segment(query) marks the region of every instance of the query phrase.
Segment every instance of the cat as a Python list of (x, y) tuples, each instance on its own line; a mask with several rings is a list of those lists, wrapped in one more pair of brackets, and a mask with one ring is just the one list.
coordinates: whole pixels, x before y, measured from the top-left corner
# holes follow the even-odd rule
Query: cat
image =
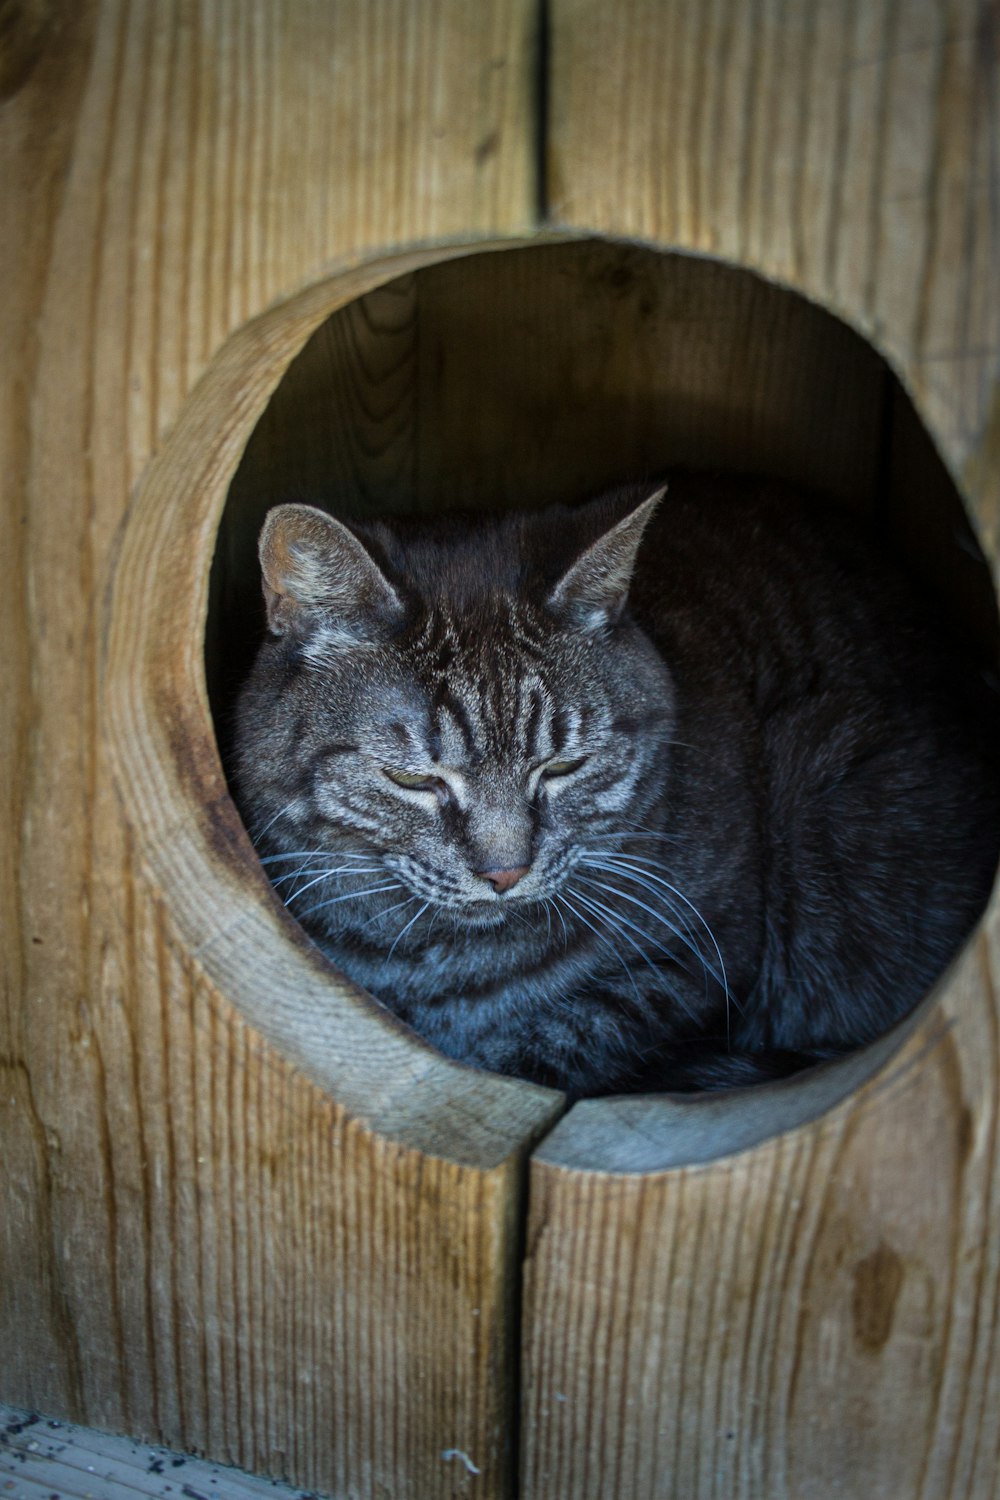
[(259, 544), (269, 632), (236, 706), (235, 785), (238, 804), (276, 889), (329, 959), (451, 1059), (584, 1095), (725, 1087), (784, 1075), (870, 1042), (915, 1005), (982, 912), (1000, 852), (996, 696), (979, 671), (927, 625), (902, 581), (844, 514), (768, 480), (679, 475), (666, 486), (627, 487), (581, 505), (463, 520), (342, 522), (309, 505), (279, 505), (267, 515)]

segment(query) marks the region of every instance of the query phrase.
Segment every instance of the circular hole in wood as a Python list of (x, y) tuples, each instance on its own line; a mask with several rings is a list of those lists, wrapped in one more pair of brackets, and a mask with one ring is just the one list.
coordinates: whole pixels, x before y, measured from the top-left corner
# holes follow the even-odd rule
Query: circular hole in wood
[(209, 584), (227, 492), (244, 449), (275, 388), (310, 335), (333, 311), (419, 265), (457, 253), (453, 246), (411, 251), (348, 269), (287, 299), (237, 330), (218, 350), (139, 486), (123, 528), (109, 586), (102, 687), (108, 745), (124, 809), (135, 837), (136, 852), (193, 979), (208, 979), (207, 996), (223, 1010), (234, 1005), (261, 1038), (337, 1101), (355, 1122), (398, 1146), (437, 1156), (459, 1166), (501, 1170), (558, 1113), (561, 1102), (552, 1092), (456, 1065), (433, 1051), (322, 961), (297, 925), (272, 898), (226, 785), (206, 690), (205, 647)]
[[(366, 285), (326, 292), (332, 312), (317, 315), (319, 300), (268, 344), (267, 373), (230, 423), (224, 455), (206, 464), (216, 498), (199, 512), (200, 546), (215, 538), (203, 656), (217, 744), (229, 763), (235, 702), (264, 630), (256, 543), (264, 516), (275, 503), (315, 504), (347, 519), (574, 503), (606, 486), (682, 468), (756, 473), (823, 492), (887, 544), (973, 652), (991, 663), (996, 658), (996, 602), (988, 571), (955, 487), (897, 378), (868, 342), (800, 296), (764, 282), (749, 271), (635, 246), (588, 240), (414, 259), (403, 275), (371, 268)], [(522, 1083), (440, 1062), (327, 964), (268, 892), (222, 782), (202, 721), (178, 724), (184, 712), (174, 694), (172, 760), (190, 765), (188, 792), (211, 804), (203, 845), (219, 877), (229, 857), (245, 915), (243, 936), (221, 935), (201, 940), (235, 1000), (257, 1025), (285, 979), (282, 1015), (268, 1034), (355, 1110), (381, 1128), (446, 1153), (451, 1096), (478, 1119), (476, 1141), (490, 1134), (491, 1111), (506, 1119), (506, 1147), (552, 1113), (551, 1095)], [(852, 1056), (782, 1082), (742, 1091), (678, 1098), (588, 1100), (574, 1106), (571, 1146), (559, 1157), (565, 1124), (550, 1139), (559, 1158), (576, 1165), (640, 1170), (716, 1157), (816, 1116), (872, 1075), (927, 1012), (934, 996), (891, 1033)], [(186, 478), (160, 479), (162, 504)], [(404, 1069), (405, 1084), (385, 1085), (385, 1071)]]
[[(684, 469), (749, 472), (815, 490), (851, 511), (897, 558), (984, 663), (996, 659), (996, 609), (989, 573), (955, 489), (904, 391), (881, 357), (846, 325), (794, 294), (720, 263), (604, 242), (584, 241), (469, 257), (421, 269), (345, 306), (320, 327), (287, 372), (255, 430), (229, 492), (213, 577), (206, 660), (220, 738), (228, 757), (234, 698), (264, 630), (256, 541), (266, 512), (278, 502), (306, 502), (347, 520), (576, 503), (615, 483)], [(893, 1036), (848, 1058), (755, 1092), (657, 1102), (674, 1160), (733, 1148), (816, 1112), (877, 1068), (911, 1020)], [(278, 890), (313, 893), (300, 908), (315, 910), (315, 872), (329, 862), (308, 857), (292, 869), (279, 861)], [(635, 1101), (589, 1101), (574, 1110), (574, 1130), (588, 1118), (594, 1150), (612, 1109), (625, 1119)], [(651, 934), (619, 918), (612, 941), (647, 952)], [(361, 888), (351, 874), (319, 884), (327, 901)], [(411, 887), (382, 900), (403, 899), (407, 919), (416, 908)], [(366, 874), (362, 887), (393, 878)]]

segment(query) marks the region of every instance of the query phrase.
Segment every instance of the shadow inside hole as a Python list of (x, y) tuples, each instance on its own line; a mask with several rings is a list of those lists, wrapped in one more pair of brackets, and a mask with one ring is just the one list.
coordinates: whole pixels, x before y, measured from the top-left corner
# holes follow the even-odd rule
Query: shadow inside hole
[(985, 667), (997, 659), (997, 613), (992, 581), (957, 491), (899, 381), (872, 347), (829, 313), (749, 273), (706, 260), (598, 240), (468, 256), (405, 276), (346, 306), (321, 326), (289, 368), (252, 436), (231, 486), (213, 564), (205, 644), (209, 691), (223, 763), (229, 763), (234, 702), (264, 632), (256, 541), (267, 510), (287, 500), (317, 505), (344, 517), (523, 507), (582, 500), (616, 483), (685, 467), (770, 475), (822, 492), (866, 521)]

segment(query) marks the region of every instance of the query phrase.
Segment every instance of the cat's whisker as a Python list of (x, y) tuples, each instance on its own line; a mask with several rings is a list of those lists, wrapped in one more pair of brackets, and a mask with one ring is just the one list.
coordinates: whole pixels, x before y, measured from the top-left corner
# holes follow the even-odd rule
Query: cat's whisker
[(387, 966), (397, 945), (401, 939), (415, 924), (424, 913), (429, 909), (431, 902), (427, 901), (397, 934), (387, 953), (382, 965), (383, 969)]
[[(290, 906), (292, 902), (311, 888), (324, 880), (337, 875), (346, 874), (360, 875), (385, 873), (381, 867), (375, 866), (361, 870), (351, 867), (342, 867), (324, 870), (317, 874), (303, 886), (289, 895), (285, 902), (286, 906)], [(313, 874), (312, 870), (305, 873)]]
[[(673, 894), (682, 899), (682, 893), (660, 874), (654, 874), (654, 870), (670, 870), (661, 859), (643, 859), (644, 869), (635, 868), (640, 855), (627, 855), (623, 853), (603, 852), (599, 859), (583, 859), (579, 862), (637, 886), (655, 901), (662, 901), (672, 915), (680, 922), (685, 934), (691, 942), (697, 942), (698, 928), (687, 914), (673, 900)], [(697, 908), (692, 907), (701, 927), (709, 926)], [(717, 984), (723, 983), (719, 974), (711, 974)]]
[(255, 847), (259, 841), (279, 820), (290, 812), (295, 803), (295, 798), (280, 808), (260, 829), (250, 833), (251, 841)]
[(327, 877), (332, 877), (346, 874), (353, 875), (369, 875), (383, 873), (382, 867), (374, 865), (360, 867), (347, 866), (335, 867), (318, 873), (315, 866), (304, 866), (292, 872), (276, 877), (271, 880), (272, 885), (276, 888), (281, 884), (297, 879), (304, 875), (310, 875), (315, 876), (317, 881)]
[(645, 832), (617, 831), (604, 834), (587, 833), (589, 842), (594, 843), (605, 841), (615, 841), (623, 843), (638, 839), (652, 840), (673, 843), (682, 843), (686, 841), (682, 835), (676, 834)]
[[(629, 944), (640, 956), (653, 973), (658, 976), (661, 972), (642, 947), (621, 927), (619, 919), (620, 915), (604, 904), (585, 894), (574, 886), (572, 892), (574, 899), (582, 904), (593, 915)], [(627, 924), (641, 936), (645, 936), (640, 929), (633, 924)]]
[(528, 919), (527, 915), (523, 912), (510, 907), (504, 910), (504, 915), (509, 919), (516, 920), (532, 932), (536, 930), (534, 925)]
[[(661, 912), (655, 911), (638, 898), (617, 885), (613, 886), (580, 875), (579, 879), (621, 899), (639, 907), (661, 924), (697, 959), (698, 963), (718, 984), (722, 982), (706, 963), (704, 955), (693, 939), (690, 928), (683, 920), (683, 914), (676, 911), (660, 893), (641, 885), (639, 881), (634, 882), (666, 906), (670, 917), (676, 917), (684, 926), (684, 932)], [(618, 870), (592, 861), (581, 861), (581, 864), (628, 880), (629, 876), (622, 876)], [(675, 961), (680, 962), (673, 952), (659, 944), (648, 934), (644, 934), (662, 952)]]
[(346, 893), (317, 904), (295, 914), (300, 920), (306, 916), (325, 908), (347, 900), (358, 900), (371, 895), (403, 888), (400, 882), (393, 882), (379, 886), (373, 887), (361, 891)]
[(551, 907), (559, 918), (562, 927), (564, 943), (563, 944), (564, 952), (568, 950), (569, 944), (569, 934), (564, 917), (561, 910), (558, 906), (554, 897), (546, 897), (545, 902), (547, 909)]
[[(634, 871), (639, 884), (639, 877), (652, 881), (656, 884), (663, 887), (690, 909), (704, 929), (713, 947), (718, 960), (720, 973), (712, 976), (722, 985), (725, 994), (727, 1006), (736, 1002), (730, 991), (722, 952), (710, 925), (695, 905), (677, 888), (660, 876), (645, 870)], [(618, 869), (626, 873), (636, 861), (623, 859), (616, 856), (609, 856), (609, 861)]]
[(666, 991), (691, 1020), (697, 1020), (696, 1016), (678, 990), (669, 984), (667, 977), (663, 970), (653, 962), (641, 947), (620, 924), (624, 924), (651, 942), (669, 956), (669, 950), (664, 949), (639, 928), (630, 922), (620, 913), (614, 912), (595, 900), (574, 889), (573, 896), (588, 908), (592, 913), (602, 918), (609, 927), (633, 947), (641, 956), (655, 976), (660, 987)]
[(406, 907), (420, 898), (416, 895), (412, 895), (403, 900), (384, 909), (378, 910), (364, 922), (357, 931), (362, 932), (375, 921), (381, 921), (393, 912)]
[(286, 852), (259, 857), (259, 862), (263, 865), (300, 858), (304, 859), (331, 858), (352, 860), (373, 858), (371, 853), (356, 852), (333, 849), (318, 849)]
[[(648, 932), (633, 922), (623, 912), (613, 911), (615, 920), (651, 943), (655, 949), (690, 974), (691, 968), (679, 958), (676, 953), (655, 938)], [(644, 905), (617, 888), (578, 874), (577, 879), (582, 883), (642, 906), (644, 910), (649, 910)], [(687, 947), (692, 947), (666, 918), (661, 915), (649, 912)], [(692, 949), (702, 969), (705, 968), (703, 957), (696, 949)], [(590, 897), (602, 910), (606, 906), (595, 897)], [(613, 909), (607, 908), (610, 913)]]
[(632, 883), (665, 909), (667, 914), (652, 908), (618, 884), (613, 887), (605, 886), (604, 889), (641, 908), (664, 925), (697, 961), (705, 977), (705, 995), (707, 1001), (709, 977), (722, 988), (729, 1004), (728, 984), (707, 959), (696, 932), (686, 918), (684, 911), (676, 906), (662, 890), (656, 889), (634, 874), (630, 874), (616, 865), (597, 865), (588, 860), (589, 867), (601, 870), (619, 882)]
[[(603, 936), (588, 918), (578, 911), (569, 900), (564, 892), (560, 892), (554, 899), (564, 904), (573, 916), (591, 931), (600, 943), (609, 949), (623, 969), (631, 984), (638, 1000), (641, 1006), (642, 1000), (632, 972), (627, 963), (613, 943)], [(574, 895), (578, 896), (578, 892), (574, 891)]]
[(630, 837), (643, 835), (658, 838), (665, 837), (682, 842), (688, 842), (688, 835), (674, 831), (667, 831), (660, 827), (655, 827), (637, 822), (628, 822), (617, 820), (617, 827), (626, 832)]

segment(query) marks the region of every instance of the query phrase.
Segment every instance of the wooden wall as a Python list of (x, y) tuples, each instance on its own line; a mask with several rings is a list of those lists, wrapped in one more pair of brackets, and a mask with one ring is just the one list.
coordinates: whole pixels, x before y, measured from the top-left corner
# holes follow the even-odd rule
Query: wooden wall
[(474, 255), (421, 269), (350, 304), (321, 325), (290, 366), (254, 430), (230, 489), (219, 537), (208, 635), (212, 684), (223, 725), (230, 691), (245, 669), (262, 623), (256, 538), (268, 507), (284, 499), (299, 498), (346, 515), (439, 508), (472, 510), (579, 500), (626, 478), (657, 475), (676, 465), (755, 470), (814, 486), (872, 516), (883, 502), (894, 381), (878, 355), (842, 322), (760, 278), (713, 262), (609, 242), (576, 241)]
[[(733, 1122), (707, 1120), (686, 1142), (696, 1162), (629, 1178), (594, 1167), (677, 1161), (664, 1108), (575, 1109), (532, 1162), (525, 1297), (524, 1494), (669, 1497), (994, 1496), (1000, 1484), (998, 1034), (995, 905), (990, 923), (967, 951), (935, 1009), (883, 1073), (814, 1124), (720, 1161)], [(998, 37), (996, 8), (971, 3), (779, 4), (580, 0), (553, 8), (547, 193), (554, 222), (697, 250), (749, 265), (817, 299), (873, 339), (899, 373), (971, 506), (995, 566), (1000, 519), (998, 231)]]
[[(514, 1298), (523, 1151), (553, 1106), (450, 1069), (354, 1004), (359, 1023), (330, 1044), (348, 1095), (323, 1092), (250, 1026), (223, 969), (255, 946), (220, 899), (225, 879), (204, 882), (153, 779), (155, 755), (142, 740), (117, 791), (112, 777), (113, 720), (144, 657), (129, 650), (152, 625), (154, 595), (211, 560), (213, 522), (162, 535), (202, 493), (206, 432), (235, 464), (252, 412), (329, 303), (310, 303), (311, 288), (388, 246), (516, 234), (534, 221), (530, 106), (535, 16), (528, 4), (205, 0), (54, 0), (4, 10), (3, 199), (4, 500), (2, 510), (4, 677), (0, 1151), (0, 1386), (6, 1399), (293, 1478), (341, 1496), (451, 1496), (469, 1477), (452, 1448), (469, 1454), (484, 1494), (508, 1493), (514, 1456)], [(172, 724), (196, 824), (224, 798), (203, 705), (199, 603), (185, 592), (186, 611), (156, 671)], [(310, 959), (286, 936), (292, 958), (273, 964), (261, 1009), (298, 1008), (303, 1032), (323, 1033), (323, 1010), (309, 1009)], [(178, 430), (177, 491), (161, 502), (147, 484)], [(186, 898), (206, 909), (208, 931), (194, 942), (179, 931)], [(217, 858), (234, 835), (224, 809), (212, 826)], [(133, 802), (164, 821), (157, 835), (123, 812)], [(149, 863), (153, 846), (173, 865), (169, 893)], [(305, 297), (276, 334), (266, 310)], [(135, 558), (108, 599), (118, 550)], [(204, 388), (236, 364), (222, 402)]]
[[(231, 626), (236, 559), (276, 484), (348, 494), (352, 504), (478, 502), (486, 487), (513, 504), (635, 464), (752, 451), (852, 498), (877, 494), (890, 431), (888, 519), (927, 567), (950, 536), (911, 416), (875, 359), (836, 323), (723, 266), (673, 263), (600, 237), (720, 257), (796, 289), (850, 322), (887, 355), (962, 492), (994, 564), (1000, 523), (996, 15), (977, 0), (760, 0), (549, 0), (276, 0), (43, 0), (8, 7), (0, 34), (4, 398), (2, 786), (0, 1393), (6, 1400), (208, 1453), (339, 1495), (597, 1497), (984, 1497), (996, 1493), (1000, 1439), (997, 910), (910, 1033), (834, 1085), (685, 1108), (663, 1100), (579, 1105), (554, 1128), (558, 1097), (448, 1065), (378, 1016), (362, 994), (328, 977), (269, 898), (225, 791), (203, 677), (211, 563), (232, 477), (208, 629), (215, 662)], [(306, 357), (269, 410), (268, 398), (309, 338)]]

